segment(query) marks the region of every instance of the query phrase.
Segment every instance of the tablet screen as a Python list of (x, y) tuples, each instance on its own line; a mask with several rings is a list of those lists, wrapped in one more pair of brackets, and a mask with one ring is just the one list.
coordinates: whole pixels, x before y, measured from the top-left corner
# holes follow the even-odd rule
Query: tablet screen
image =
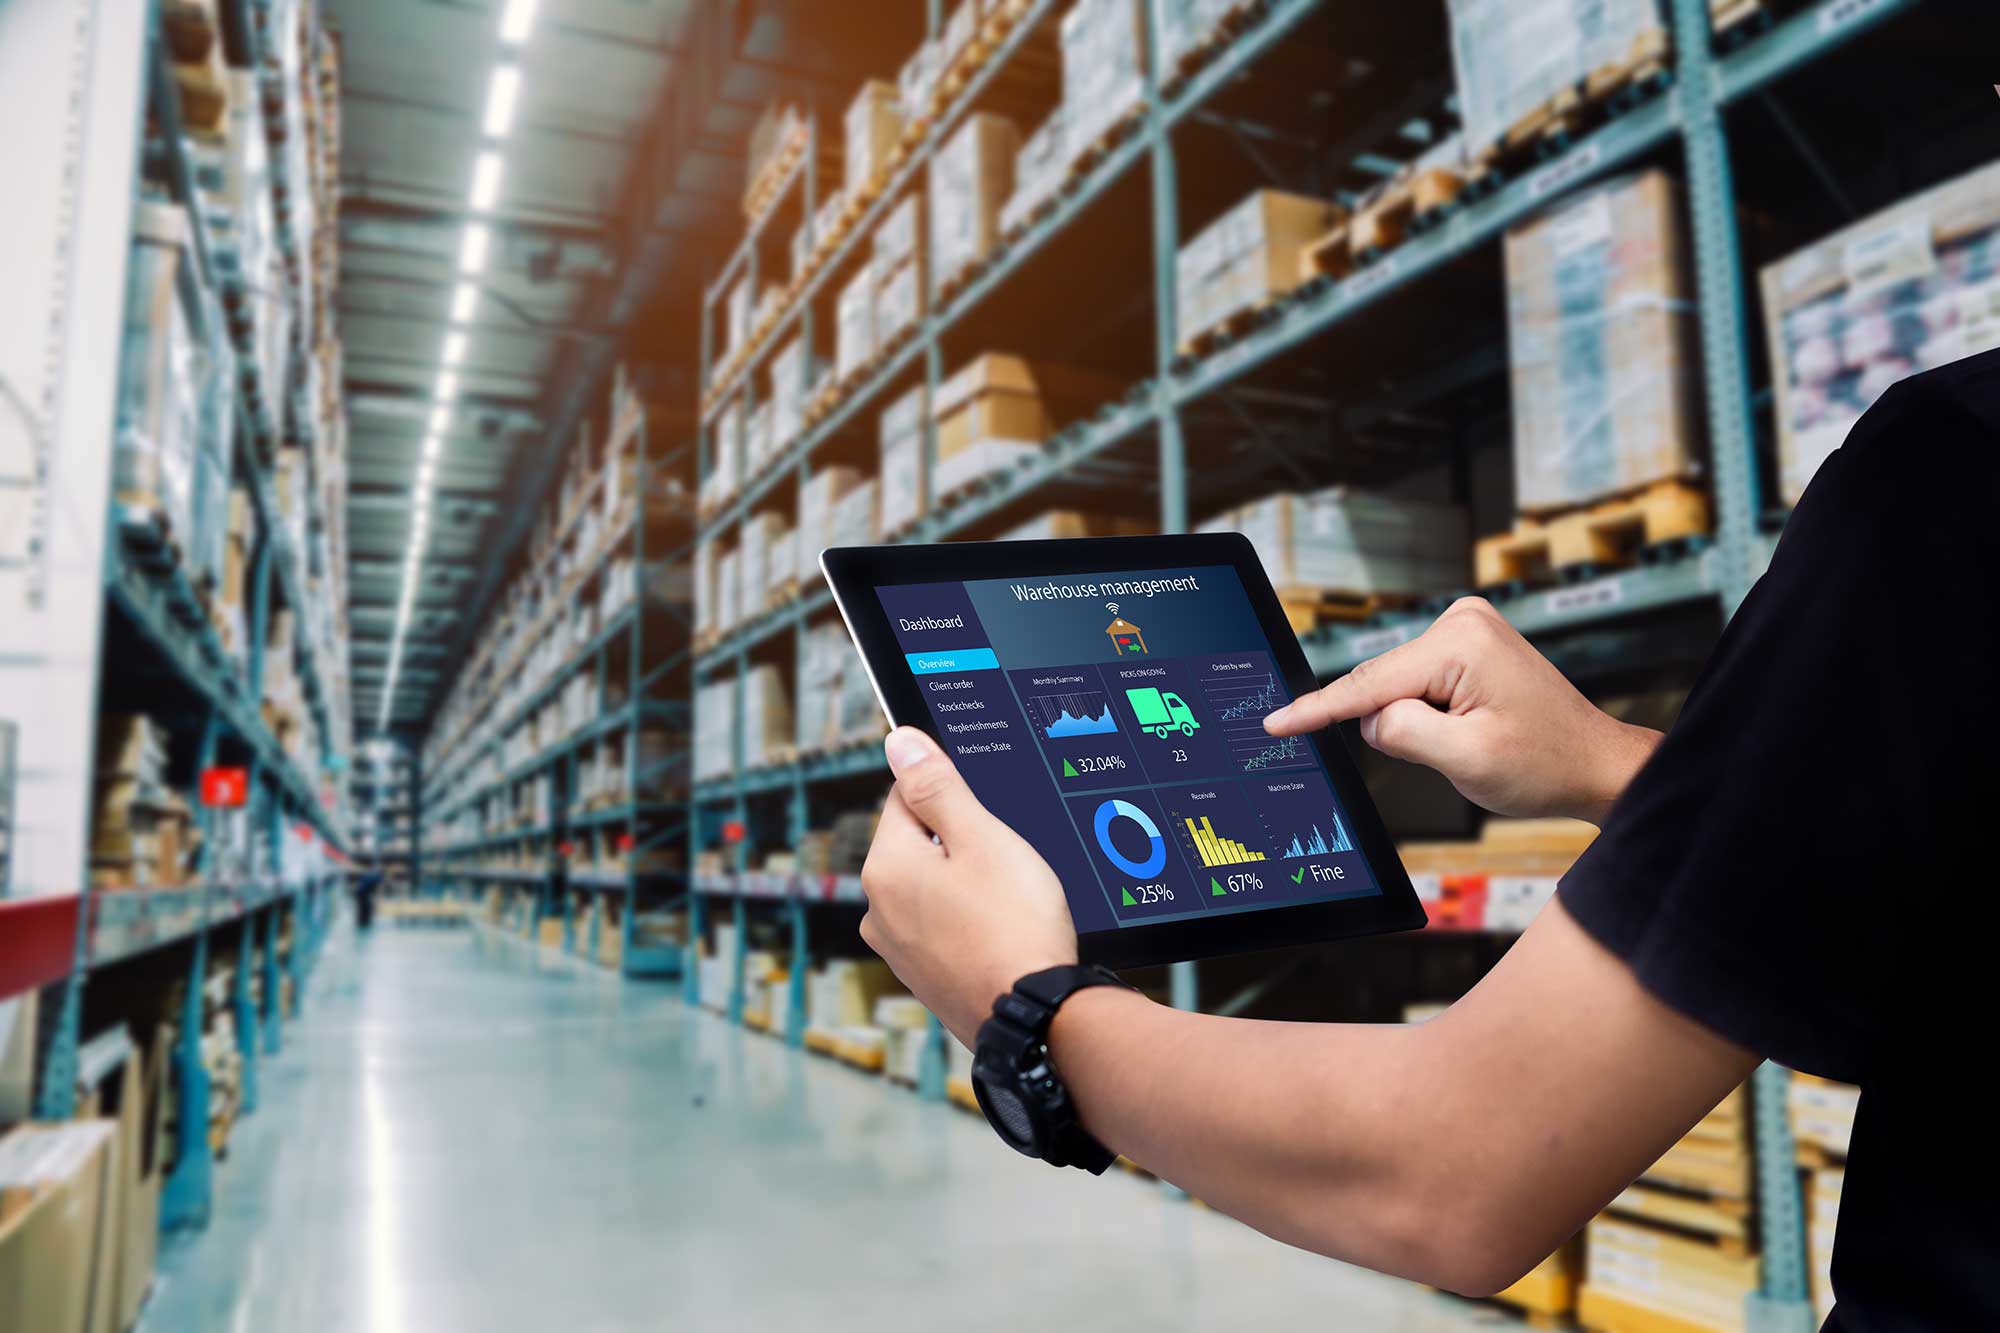
[(1227, 565), (1118, 573), (879, 586), (876, 592), (946, 750), (984, 805), (1035, 844), (1065, 884), (1079, 933), (1374, 894), (1379, 888), (1315, 747), (1305, 739), (1266, 735), (1261, 719), (1291, 697), (1238, 575)]

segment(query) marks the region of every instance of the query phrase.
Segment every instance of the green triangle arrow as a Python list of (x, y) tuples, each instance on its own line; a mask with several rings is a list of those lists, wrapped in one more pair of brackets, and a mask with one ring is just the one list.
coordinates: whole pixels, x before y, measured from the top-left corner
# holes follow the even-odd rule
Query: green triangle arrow
[(1212, 896), (1227, 896), (1225, 890), (1215, 877), (1211, 877)]
[(1138, 905), (1128, 888), (1122, 891), (1122, 905), (1132, 907)]
[(1065, 777), (1072, 778), (1079, 776), (1077, 771), (1069, 760), (1065, 759), (1063, 762), (1063, 773)]

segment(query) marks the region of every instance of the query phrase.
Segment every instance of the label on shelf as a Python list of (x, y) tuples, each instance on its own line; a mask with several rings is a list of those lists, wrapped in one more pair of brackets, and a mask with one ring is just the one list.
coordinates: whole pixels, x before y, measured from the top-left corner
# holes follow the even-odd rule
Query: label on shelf
[(1401, 624), (1353, 635), (1348, 642), (1351, 653), (1357, 659), (1365, 659), (1379, 655), (1405, 643), (1415, 636), (1417, 628), (1416, 624)]
[(1527, 197), (1531, 202), (1540, 200), (1566, 188), (1589, 174), (1598, 164), (1602, 156), (1600, 143), (1593, 139), (1580, 145), (1555, 162), (1530, 175), (1526, 188)]
[(1547, 612), (1553, 615), (1566, 615), (1617, 604), (1623, 600), (1624, 584), (1618, 577), (1611, 577), (1545, 593), (1544, 604)]
[(1815, 16), (1815, 30), (1819, 36), (1824, 37), (1854, 22), (1859, 21), (1896, 4), (1899, 0), (1834, 0), (1821, 8)]

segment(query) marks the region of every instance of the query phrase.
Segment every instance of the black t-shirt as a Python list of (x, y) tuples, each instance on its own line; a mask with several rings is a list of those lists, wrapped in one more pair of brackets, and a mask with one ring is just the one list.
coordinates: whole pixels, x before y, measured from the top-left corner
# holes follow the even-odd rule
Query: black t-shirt
[(1985, 1079), (2000, 996), (2000, 916), (1995, 909), (2000, 772), (2000, 351), (1909, 379), (1888, 391), (1823, 465), (1788, 522), (1769, 569), (1732, 619), (1673, 728), (1559, 889), (1567, 910), (1664, 1002), (1733, 1041), (1793, 1068), (1861, 1085), (1831, 1267), (1837, 1309), (1825, 1327), (1847, 1333), (1887, 1330), (2000, 1328), (2000, 1160)]

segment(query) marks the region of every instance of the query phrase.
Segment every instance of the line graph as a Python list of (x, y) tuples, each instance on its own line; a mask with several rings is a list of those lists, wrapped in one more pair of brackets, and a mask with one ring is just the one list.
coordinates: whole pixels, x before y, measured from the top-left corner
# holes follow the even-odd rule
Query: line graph
[(1268, 671), (1202, 679), (1202, 687), (1233, 762), (1241, 772), (1254, 773), (1309, 761), (1307, 748), (1299, 737), (1271, 737), (1264, 729), (1261, 720), (1284, 700), (1274, 673)]
[(1115, 733), (1118, 727), (1106, 695), (1102, 691), (1086, 690), (1067, 693), (1030, 696), (1029, 700), (1044, 736), (1050, 739), (1076, 736)]

